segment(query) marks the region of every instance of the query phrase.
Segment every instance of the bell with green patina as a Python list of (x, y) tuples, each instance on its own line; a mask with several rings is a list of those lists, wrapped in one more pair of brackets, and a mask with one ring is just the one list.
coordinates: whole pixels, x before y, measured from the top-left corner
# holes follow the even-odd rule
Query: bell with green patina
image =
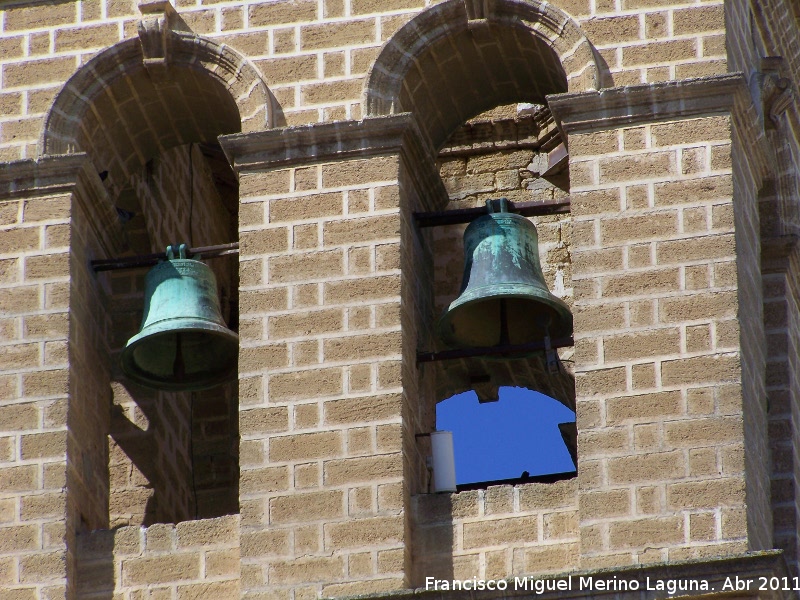
[[(551, 293), (544, 280), (539, 259), (537, 230), (527, 218), (507, 211), (507, 202), (503, 199), (498, 201), (487, 201), (488, 214), (471, 221), (464, 234), (465, 268), (459, 297), (450, 304), (438, 322), (438, 333), (443, 342), (451, 347), (484, 347), (518, 345), (543, 341), (546, 335), (554, 339), (572, 334), (572, 315), (566, 303)], [(495, 202), (500, 205), (500, 211), (494, 212)]]
[(193, 391), (211, 388), (231, 380), (237, 375), (238, 335), (226, 327), (221, 313), (214, 274), (206, 264), (185, 257), (185, 245), (180, 245), (179, 258), (175, 258), (172, 247), (167, 248), (168, 259), (150, 270), (145, 279), (145, 302), (142, 324), (139, 333), (129, 339), (121, 355), (121, 365), (124, 372), (134, 382), (153, 389), (176, 391)]

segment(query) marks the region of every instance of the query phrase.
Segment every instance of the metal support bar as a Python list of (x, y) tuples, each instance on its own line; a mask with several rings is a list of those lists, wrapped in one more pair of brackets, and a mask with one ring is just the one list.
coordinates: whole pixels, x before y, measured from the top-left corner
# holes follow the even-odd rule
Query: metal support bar
[[(95, 272), (123, 269), (130, 269), (148, 267), (155, 265), (162, 261), (167, 260), (167, 254), (164, 252), (152, 254), (112, 259), (93, 260), (90, 264)], [(239, 242), (233, 243), (187, 249), (187, 255), (192, 257), (200, 255), (204, 259), (218, 258), (224, 256), (239, 254)]]
[[(508, 345), (447, 350), (438, 352), (417, 352), (417, 362), (420, 363), (447, 360), (452, 360), (480, 356), (490, 356), (505, 355), (524, 354), (536, 351), (542, 351), (546, 350), (546, 343), (544, 341), (525, 344)], [(554, 348), (569, 347), (574, 345), (574, 341), (572, 337), (554, 339), (550, 341), (549, 347)]]
[[(477, 208), (461, 209), (447, 211), (429, 212), (415, 212), (413, 215), (419, 227), (429, 227), (467, 223), (488, 213), (485, 207)], [(509, 211), (525, 216), (540, 216), (556, 214), (565, 214), (570, 212), (570, 199), (557, 201), (545, 202), (508, 202)]]

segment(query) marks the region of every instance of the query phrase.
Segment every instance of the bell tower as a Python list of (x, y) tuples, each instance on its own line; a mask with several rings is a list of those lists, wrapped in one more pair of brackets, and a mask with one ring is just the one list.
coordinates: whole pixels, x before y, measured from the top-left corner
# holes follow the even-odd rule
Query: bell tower
[[(782, 584), (769, 597), (794, 598), (798, 568), (798, 305), (798, 49), (800, 9), (788, 0), (609, 1), (605, 0), (223, 0), (92, 0), (70, 1), (9, 0), (0, 8), (0, 597), (27, 600), (173, 599), (310, 600), (368, 595), (375, 600), (421, 600), (478, 592), (483, 599), (538, 595), (533, 581), (576, 597), (765, 596), (758, 579)], [(487, 414), (518, 393), (531, 420), (545, 401), (562, 418), (551, 429), (566, 466), (545, 474), (522, 469), (437, 486), (439, 443), (448, 437), (440, 409), (469, 395), (480, 437), (509, 447), (516, 422), (490, 435)]]

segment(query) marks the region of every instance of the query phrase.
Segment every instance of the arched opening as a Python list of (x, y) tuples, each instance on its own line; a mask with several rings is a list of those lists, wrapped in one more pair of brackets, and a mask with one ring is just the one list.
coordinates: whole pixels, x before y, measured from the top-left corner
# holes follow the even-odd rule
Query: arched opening
[[(104, 368), (85, 369), (89, 377), (75, 377), (75, 399), (70, 406), (68, 499), (77, 531), (124, 525), (143, 525), (217, 516), (238, 512), (238, 387), (235, 381), (200, 392), (171, 392), (148, 390), (129, 381), (120, 370), (119, 355), (129, 338), (138, 331), (142, 317), (145, 268), (92, 272), (89, 261), (162, 252), (167, 245), (185, 243), (191, 248), (238, 242), (238, 183), (216, 139), (219, 135), (264, 128), (271, 120), (272, 98), (252, 65), (228, 48), (191, 34), (170, 31), (169, 55), (165, 77), (148, 70), (139, 39), (124, 41), (94, 57), (70, 79), (55, 100), (47, 118), (41, 146), (45, 154), (84, 152), (88, 159), (86, 180), (73, 214), (75, 269), (73, 294), (83, 316), (72, 319), (82, 331), (76, 331), (70, 348), (72, 364), (96, 363)], [(207, 262), (214, 274), (226, 326), (238, 330), (238, 263), (231, 256)], [(108, 223), (97, 223), (97, 212), (113, 215)]]
[(520, 388), (504, 387), (499, 390), (499, 401), (483, 404), (474, 391), (458, 394), (437, 404), (437, 428), (453, 432), (457, 484), (461, 490), (505, 483), (515, 484), (552, 481), (568, 477), (575, 470), (574, 449), (569, 447), (572, 442), (570, 429), (574, 428), (575, 413), (562, 404), (542, 394)]
[[(430, 161), (436, 163), (448, 197), (428, 210), (477, 209), (490, 199), (506, 198), (514, 203), (552, 202), (568, 206), (569, 178), (566, 146), (547, 106), (548, 95), (597, 88), (599, 71), (591, 46), (576, 24), (566, 15), (546, 2), (507, 0), (480, 2), (447, 0), (418, 14), (385, 45), (371, 71), (364, 91), (367, 115), (412, 112)], [(521, 388), (541, 393), (557, 401), (569, 415), (575, 409), (575, 386), (571, 366), (571, 346), (553, 353), (534, 351), (503, 356), (473, 355), (424, 360), (419, 371), (419, 401), (415, 423), (420, 457), (429, 451), (426, 433), (440, 428), (436, 404), (463, 392), (474, 391), (484, 404), (472, 400), (474, 412), (496, 410), (504, 401), (492, 404), (502, 388)], [(513, 501), (536, 484), (508, 485), (461, 492), (458, 499), (447, 494), (426, 494), (427, 481), (415, 481), (409, 476), (416, 535), (415, 576), (421, 582), (426, 574), (452, 578), (477, 556), (488, 556), (480, 543), (457, 540), (465, 514), (498, 515), (504, 519), (519, 519), (519, 531), (529, 531), (528, 525), (536, 516), (537, 505)], [(463, 224), (418, 227), (420, 252), (427, 252), (428, 265), (422, 271), (431, 274), (421, 282), (417, 272), (418, 348), (432, 357), (448, 349), (434, 334), (438, 319), (460, 292), (464, 263)], [(569, 306), (572, 302), (571, 274), (571, 224), (568, 210), (530, 219), (538, 229), (538, 248), (544, 281), (551, 292)], [(564, 503), (559, 509), (574, 510), (574, 481), (555, 482)], [(511, 546), (522, 548), (537, 544), (536, 538), (523, 533)], [(408, 472), (427, 473), (422, 461)], [(502, 496), (502, 509), (486, 507)], [(520, 473), (496, 476), (501, 479), (520, 479)], [(556, 438), (554, 446), (563, 451), (564, 440)]]
[(364, 103), (369, 116), (413, 111), (417, 119), (423, 136), (434, 151), (439, 149), (457, 127), (470, 118), (493, 107), (514, 102), (544, 103), (548, 94), (599, 88), (600, 71), (593, 49), (575, 22), (563, 12), (545, 2), (514, 0), (490, 0), (486, 2), (447, 0), (421, 13), (398, 31), (384, 47), (368, 75)]
[[(459, 489), (495, 485), (506, 479), (511, 485), (544, 480), (533, 476), (558, 473), (568, 477), (576, 469), (569, 456), (575, 454), (574, 434), (564, 437), (557, 426), (561, 423), (574, 422), (575, 392), (571, 358), (573, 348), (561, 348), (555, 369), (543, 351), (522, 357), (504, 358), (478, 356), (436, 363), (436, 430), (451, 430), (453, 411), (467, 411), (473, 418), (472, 426), (457, 419), (454, 440)], [(450, 198), (446, 210), (480, 207), (487, 199), (505, 197), (514, 202), (555, 202), (568, 200), (569, 178), (561, 136), (546, 105), (530, 103), (515, 103), (498, 106), (474, 117), (456, 129), (438, 152), (439, 171)], [(549, 429), (537, 437), (537, 453), (568, 458), (549, 466), (520, 468), (516, 474), (505, 470), (500, 458), (493, 460), (480, 448), (480, 439), (463, 432), (491, 424), (498, 439), (516, 439), (523, 447), (527, 442), (525, 433), (517, 429), (520, 423), (532, 419), (541, 426), (549, 405), (537, 401), (540, 397), (561, 405), (560, 421), (549, 420)], [(571, 225), (568, 213), (531, 218), (537, 229), (542, 272), (549, 291), (571, 305), (572, 300)], [(435, 313), (437, 319), (460, 294), (465, 260), (463, 237), (466, 225), (433, 228), (432, 233)], [(527, 402), (518, 403), (519, 392), (508, 392), (523, 389), (528, 393)], [(574, 432), (574, 424), (566, 428)]]

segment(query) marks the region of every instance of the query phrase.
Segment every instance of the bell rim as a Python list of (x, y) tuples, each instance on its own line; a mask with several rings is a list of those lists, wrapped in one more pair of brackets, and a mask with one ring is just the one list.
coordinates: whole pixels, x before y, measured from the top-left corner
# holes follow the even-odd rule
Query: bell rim
[[(542, 288), (528, 284), (508, 283), (506, 290), (502, 290), (502, 285), (484, 286), (471, 289), (454, 300), (440, 317), (437, 322), (437, 330), (438, 336), (449, 348), (456, 348), (473, 347), (468, 344), (457, 340), (452, 334), (448, 326), (452, 320), (452, 316), (455, 311), (466, 308), (470, 305), (479, 301), (510, 299), (531, 300), (533, 290), (537, 301), (548, 306), (558, 313), (564, 326), (551, 332), (551, 340), (571, 334), (573, 330), (573, 316), (566, 302), (554, 295), (548, 291), (546, 297), (542, 292)], [(494, 293), (481, 295), (477, 292), (481, 290), (494, 290)]]
[[(152, 331), (152, 324), (149, 331), (141, 331), (129, 339), (120, 355), (120, 365), (123, 372), (131, 381), (146, 388), (164, 391), (200, 391), (214, 388), (234, 379), (237, 371), (237, 361), (225, 369), (218, 371), (211, 371), (207, 377), (202, 378), (182, 383), (174, 382), (154, 377), (147, 372), (137, 367), (133, 358), (136, 347), (146, 340), (162, 335), (176, 333), (174, 329), (168, 330)], [(209, 332), (219, 334), (218, 343), (229, 344), (238, 356), (239, 336), (231, 330), (216, 323), (210, 321), (206, 323), (200, 323), (193, 327), (181, 328), (180, 333)], [(195, 317), (187, 320), (198, 321)]]
[[(192, 324), (181, 328), (181, 331), (192, 332), (207, 332), (209, 331), (221, 333), (235, 338), (238, 344), (239, 336), (234, 331), (220, 324), (216, 320), (203, 318), (195, 316), (187, 316), (183, 317), (168, 317), (149, 323), (127, 341), (125, 348), (132, 344), (140, 339), (158, 334), (164, 332), (175, 332), (174, 324), (180, 325), (181, 323)], [(161, 330), (159, 326), (164, 323), (168, 323), (174, 326), (168, 329)]]

